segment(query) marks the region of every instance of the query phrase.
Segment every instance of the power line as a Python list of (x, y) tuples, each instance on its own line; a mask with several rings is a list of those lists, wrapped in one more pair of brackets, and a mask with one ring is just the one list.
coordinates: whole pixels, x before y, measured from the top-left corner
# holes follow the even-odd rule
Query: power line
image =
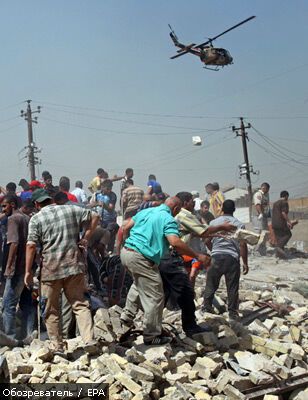
[[(45, 117), (41, 117), (41, 119), (48, 121), (53, 122), (64, 125), (76, 127), (84, 129), (93, 130), (93, 131), (111, 133), (121, 135), (147, 136), (160, 136), (183, 135), (190, 135), (193, 133), (181, 132), (166, 132), (146, 133), (132, 132), (116, 130), (103, 128), (92, 127), (85, 125), (78, 124), (64, 121), (57, 120), (52, 118)], [(195, 133), (201, 133), (205, 131), (208, 132), (220, 132), (227, 129), (227, 127), (221, 127), (223, 128), (212, 130), (207, 129), (209, 130), (204, 129), (193, 132)]]
[[(259, 131), (253, 126), (252, 125), (252, 129), (262, 138), (269, 144), (274, 148), (279, 150), (286, 154), (284, 151), (288, 151), (288, 152), (293, 154), (305, 158), (303, 159), (307, 158), (307, 156), (293, 151), (275, 142), (271, 139), (267, 137)], [(292, 160), (293, 162), (293, 159)]]
[[(80, 110), (99, 112), (114, 114), (125, 115), (129, 115), (146, 117), (159, 118), (167, 118), (190, 119), (200, 119), (198, 120), (207, 119), (223, 119), (227, 120), (234, 119), (238, 119), (238, 116), (221, 116), (199, 115), (185, 115), (181, 114), (161, 113), (152, 113), (134, 112), (122, 110), (118, 110), (90, 107), (78, 106), (42, 101), (39, 103), (58, 107), (62, 107), (71, 109)], [(288, 116), (284, 115), (282, 116), (245, 116), (244, 119), (272, 119), (285, 120), (292, 119), (290, 120), (299, 119), (308, 119), (308, 116), (301, 115), (297, 116)], [(58, 112), (62, 110), (57, 109)], [(87, 113), (83, 115), (88, 115)]]
[(117, 118), (105, 117), (97, 115), (77, 112), (58, 109), (54, 109), (49, 107), (48, 109), (67, 114), (83, 116), (89, 117), (90, 118), (94, 118), (106, 120), (118, 122), (123, 122), (133, 124), (150, 126), (179, 129), (185, 130), (198, 131), (198, 132), (203, 131), (213, 131), (213, 129), (199, 128), (183, 126), (168, 125), (155, 123), (140, 121), (133, 120), (129, 120)]

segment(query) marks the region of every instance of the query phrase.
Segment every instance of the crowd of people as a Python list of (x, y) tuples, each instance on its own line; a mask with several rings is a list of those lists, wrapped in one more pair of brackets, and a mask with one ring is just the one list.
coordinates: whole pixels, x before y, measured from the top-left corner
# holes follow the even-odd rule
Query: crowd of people
[[(230, 320), (238, 320), (239, 283), (241, 271), (240, 258), (243, 265), (243, 274), (248, 274), (248, 254), (246, 241), (237, 241), (231, 234), (236, 230), (245, 228), (244, 224), (234, 217), (235, 202), (225, 198), (217, 182), (206, 184), (207, 199), (201, 199), (198, 192), (181, 191), (174, 196), (166, 194), (153, 174), (149, 175), (145, 191), (133, 182), (134, 170), (128, 167), (123, 175), (111, 177), (100, 167), (88, 186), (91, 196), (87, 195), (80, 180), (76, 181), (75, 188), (71, 190), (69, 177), (62, 176), (56, 186), (49, 171), (42, 172), (42, 179), (29, 182), (25, 179), (19, 180), (20, 192), (14, 182), (9, 182), (5, 188), (1, 187), (0, 244), (3, 331), (0, 335), (0, 341), (6, 335), (12, 345), (23, 345), (35, 337), (35, 330), (41, 317), (54, 351), (62, 354), (65, 350), (65, 339), (79, 333), (86, 349), (96, 345), (93, 326), (93, 310), (101, 305), (102, 299), (108, 300), (109, 305), (119, 304), (124, 307), (121, 320), (124, 325), (132, 326), (139, 308), (144, 312), (143, 335), (145, 345), (157, 345), (167, 343), (172, 339), (162, 333), (162, 322), (163, 310), (166, 305), (180, 307), (183, 331), (189, 336), (210, 330), (206, 324), (197, 325), (195, 314), (194, 287), (196, 276), (202, 268), (207, 270), (202, 311), (214, 313), (215, 297), (222, 276), (225, 276), (228, 299), (228, 311)], [(290, 221), (288, 215), (288, 192), (282, 191), (280, 200), (274, 203), (272, 213), (272, 225), (276, 240), (277, 256), (285, 257), (284, 247), (291, 236), (291, 230), (298, 221)], [(267, 231), (269, 214), (269, 184), (263, 183), (254, 196), (254, 225), (256, 230)], [(112, 187), (118, 180), (120, 184), (120, 213), (116, 208), (118, 198)], [(16, 327), (17, 311), (21, 316), (21, 326)], [(39, 301), (39, 312), (36, 306), (38, 295)], [(119, 225), (119, 213), (123, 219)]]

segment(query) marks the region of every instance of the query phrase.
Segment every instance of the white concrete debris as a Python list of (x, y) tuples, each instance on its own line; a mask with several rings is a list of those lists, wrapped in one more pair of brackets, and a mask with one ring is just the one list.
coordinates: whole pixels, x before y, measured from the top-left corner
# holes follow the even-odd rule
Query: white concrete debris
[[(0, 371), (2, 376), (14, 383), (53, 383), (60, 382), (83, 383), (99, 382), (109, 384), (109, 399), (182, 399), (203, 399), (224, 400), (245, 398), (245, 391), (258, 387), (271, 387), (272, 383), (308, 373), (308, 332), (307, 328), (308, 300), (303, 296), (287, 287), (280, 288), (273, 278), (265, 291), (261, 287), (253, 289), (243, 283), (240, 294), (242, 323), (228, 322), (227, 314), (219, 315), (199, 312), (204, 284), (204, 276), (200, 275), (197, 280), (196, 297), (198, 324), (206, 323), (212, 327), (212, 331), (196, 335), (192, 338), (188, 338), (182, 333), (175, 338), (172, 344), (161, 346), (145, 346), (140, 335), (129, 335), (124, 343), (117, 340), (128, 330), (120, 322), (121, 309), (117, 306), (106, 309), (99, 309), (95, 316), (95, 332), (98, 342), (99, 354), (88, 354), (82, 349), (80, 337), (67, 341), (67, 351), (62, 355), (54, 355), (49, 349), (49, 342), (36, 339), (28, 347), (11, 349), (4, 347), (0, 350)], [(164, 310), (164, 321), (180, 332), (181, 328), (180, 311), (171, 311)], [(260, 303), (265, 301), (280, 305), (272, 314), (261, 316)], [(291, 393), (289, 399), (298, 400), (307, 398), (308, 392), (304, 386)], [(226, 291), (222, 287), (219, 293), (220, 304), (226, 306)], [(245, 319), (253, 312), (260, 310), (254, 319), (245, 323)], [(268, 394), (263, 399), (279, 399), (278, 394)], [(141, 327), (142, 318), (141, 314), (136, 322), (137, 327)]]

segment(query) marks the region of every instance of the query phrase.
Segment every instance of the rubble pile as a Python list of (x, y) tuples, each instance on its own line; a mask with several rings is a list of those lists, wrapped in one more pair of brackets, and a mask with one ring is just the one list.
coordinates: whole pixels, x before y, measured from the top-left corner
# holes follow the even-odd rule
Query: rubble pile
[[(269, 395), (277, 383), (299, 378), (308, 378), (308, 333), (307, 329), (308, 301), (299, 293), (281, 289), (272, 291), (258, 291), (244, 290), (240, 292), (241, 299), (240, 310), (243, 315), (242, 322), (228, 321), (225, 315), (203, 313), (198, 308), (197, 315), (199, 324), (206, 323), (212, 327), (212, 331), (196, 335), (192, 338), (187, 338), (183, 332), (176, 335), (171, 345), (157, 346), (145, 346), (140, 331), (142, 320), (142, 314), (137, 318), (135, 334), (120, 323), (121, 308), (117, 306), (106, 309), (100, 308), (95, 314), (95, 333), (99, 343), (98, 347), (89, 353), (85, 352), (82, 346), (80, 337), (68, 340), (66, 352), (62, 355), (55, 355), (48, 349), (48, 341), (34, 340), (28, 347), (11, 349), (4, 347), (0, 350), (0, 355), (6, 359), (11, 382), (20, 383), (105, 383), (109, 385), (109, 399), (119, 400), (132, 399), (179, 399), (211, 399), (220, 400), (245, 399), (248, 393), (265, 388), (269, 388), (268, 394), (258, 398), (271, 399), (279, 399), (278, 395)], [(165, 328), (172, 332), (181, 332), (180, 311), (164, 311)], [(277, 315), (257, 317), (250, 321), (248, 316), (259, 311), (261, 302), (276, 304), (272, 311)], [(292, 393), (290, 399), (297, 400), (307, 398), (308, 392), (304, 385)], [(201, 305), (200, 288), (197, 288), (197, 305)], [(217, 298), (221, 308), (225, 305), (223, 296)]]

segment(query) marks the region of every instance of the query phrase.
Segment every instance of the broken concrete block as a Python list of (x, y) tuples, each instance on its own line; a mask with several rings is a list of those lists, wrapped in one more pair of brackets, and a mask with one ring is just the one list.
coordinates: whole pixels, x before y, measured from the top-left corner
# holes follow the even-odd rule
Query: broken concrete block
[(305, 351), (304, 350), (300, 345), (293, 343), (289, 345), (290, 349), (290, 357), (291, 357), (296, 360), (301, 360), (303, 359), (305, 355)]
[(172, 385), (173, 385), (177, 382), (182, 383), (188, 382), (188, 377), (186, 374), (182, 373), (178, 373), (172, 374), (169, 370), (165, 375), (165, 379)]
[(185, 383), (184, 386), (191, 394), (196, 394), (197, 392), (202, 391), (208, 393), (209, 393), (209, 388), (206, 387), (201, 385), (198, 385), (194, 383)]
[(294, 360), (291, 356), (287, 354), (283, 354), (278, 357), (279, 361), (283, 363), (280, 365), (282, 365), (288, 368), (289, 369), (291, 369), (292, 365), (294, 361)]
[(293, 341), (297, 343), (299, 343), (301, 339), (301, 331), (297, 326), (293, 325), (292, 324), (289, 328), (290, 334), (292, 338)]
[(294, 310), (290, 312), (290, 317), (291, 317), (296, 321), (298, 321), (304, 318), (308, 315), (308, 309), (306, 305), (305, 307), (301, 307), (297, 308)]
[(245, 400), (246, 396), (240, 392), (237, 388), (234, 387), (230, 384), (228, 384), (224, 389), (223, 393), (227, 396), (228, 400)]
[(126, 387), (128, 390), (135, 394), (136, 394), (142, 390), (142, 386), (141, 386), (132, 380), (128, 374), (124, 373), (119, 373), (115, 375), (116, 380), (120, 382), (122, 386)]
[(269, 332), (275, 327), (276, 323), (273, 319), (271, 319), (267, 318), (263, 323), (263, 324)]
[(150, 361), (146, 360), (146, 361), (138, 365), (152, 372), (154, 375), (156, 381), (160, 381), (163, 377), (164, 376), (164, 372), (162, 368), (159, 364), (155, 364)]
[(254, 334), (263, 337), (269, 337), (269, 332), (265, 325), (259, 320), (257, 319), (252, 322), (252, 323), (248, 325), (248, 330)]
[(250, 381), (249, 377), (244, 377), (237, 375), (234, 371), (228, 370), (222, 370), (218, 376), (215, 381), (215, 389), (218, 393), (222, 393), (226, 385), (229, 384), (238, 389), (241, 391), (247, 389), (248, 389), (253, 386), (252, 382)]
[(212, 399), (212, 396), (211, 396), (206, 392), (204, 390), (200, 390), (196, 393), (195, 394), (195, 399), (198, 400), (208, 400)]
[(265, 347), (276, 352), (277, 353), (285, 353), (285, 354), (289, 353), (290, 349), (290, 345), (289, 344), (276, 341), (270, 339), (266, 341)]
[(122, 385), (119, 381), (117, 381), (112, 384), (111, 385), (109, 388), (109, 395), (111, 399), (112, 397), (112, 396), (118, 393), (122, 390), (123, 386)]
[(128, 362), (125, 358), (122, 357), (117, 354), (113, 353), (114, 354), (110, 354), (110, 356), (120, 367), (125, 368), (127, 366)]
[(198, 372), (197, 370), (193, 370), (191, 369), (188, 373), (188, 377), (190, 381), (193, 381), (197, 379), (198, 377)]
[(265, 357), (260, 354), (254, 354), (247, 351), (243, 352), (244, 351), (238, 351), (234, 353), (234, 355), (240, 367), (246, 370), (251, 371), (259, 371), (263, 369), (264, 368), (264, 364), (268, 361)]
[(171, 356), (173, 351), (169, 343), (168, 345), (158, 346), (154, 346), (152, 347), (143, 345), (139, 345), (136, 349), (143, 353), (146, 359), (146, 360), (151, 361), (155, 363), (159, 363), (163, 361), (169, 362), (168, 361)]
[(179, 373), (183, 373), (187, 375), (188, 375), (191, 370), (192, 370), (192, 366), (188, 363), (184, 363), (186, 364), (183, 364), (178, 367), (177, 366), (176, 372)]
[(143, 353), (140, 352), (135, 349), (135, 347), (131, 347), (133, 348), (128, 349), (125, 354), (128, 362), (138, 364), (144, 362), (146, 359)]
[(263, 372), (259, 370), (260, 371), (254, 371), (249, 374), (249, 377), (252, 382), (256, 385), (263, 385), (271, 383), (274, 381), (274, 378), (270, 375)]
[(150, 395), (143, 391), (142, 391), (138, 393), (131, 399), (134, 400), (150, 400)]
[(153, 381), (154, 379), (154, 375), (152, 372), (145, 368), (135, 365), (131, 364), (126, 368), (127, 372), (134, 381), (140, 382), (143, 383), (140, 381)]
[(221, 371), (223, 364), (221, 363), (217, 363), (210, 358), (205, 356), (203, 357), (198, 357), (193, 367), (193, 370), (197, 370), (198, 372), (198, 376), (205, 379), (210, 378), (208, 377), (213, 376), (217, 375), (219, 371)]

